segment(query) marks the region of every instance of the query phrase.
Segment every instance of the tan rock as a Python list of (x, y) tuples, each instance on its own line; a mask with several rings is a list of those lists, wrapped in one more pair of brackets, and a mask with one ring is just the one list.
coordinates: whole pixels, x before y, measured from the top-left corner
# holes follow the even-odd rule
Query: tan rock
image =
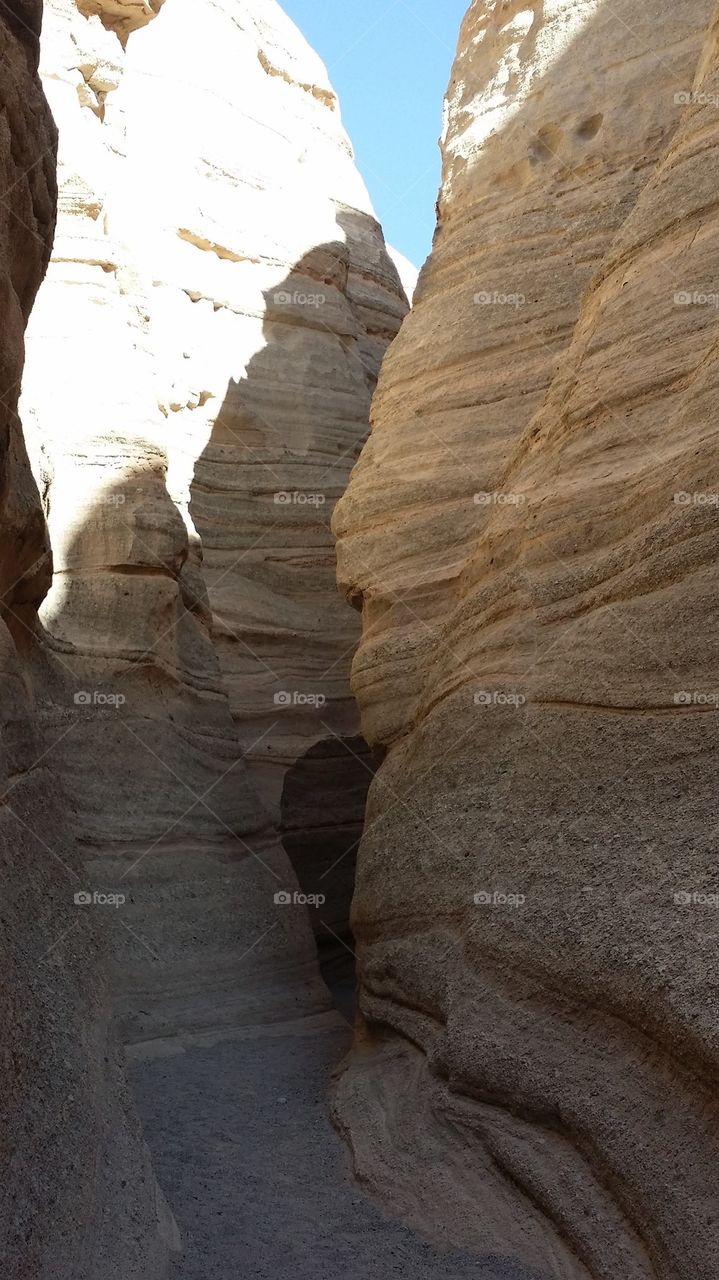
[[(38, 482), (45, 498), (56, 569), (42, 612), (47, 656), (37, 655), (35, 680), (44, 691), (48, 741), (69, 728), (57, 765), (71, 791), (89, 867), (97, 883), (134, 888), (125, 918), (135, 936), (121, 935), (125, 1028), (134, 1038), (260, 1016), (270, 1020), (325, 1006), (304, 911), (278, 912), (273, 893), (297, 882), (269, 821), (285, 821), (287, 843), (307, 892), (337, 864), (323, 891), (333, 902), (327, 920), (344, 934), (362, 803), (371, 772), (347, 678), (358, 622), (337, 591), (330, 515), (368, 430), (369, 401), (381, 357), (406, 311), (406, 300), (362, 184), (323, 65), (277, 6), (175, 0), (126, 41), (141, 7), (103, 3), (89, 7), (48, 0), (43, 41), (42, 73), (60, 129), (60, 217), (53, 260), (30, 325), (23, 405)], [(306, 786), (283, 797), (285, 772), (298, 764)]]
[(0, 1132), (0, 1253), (4, 1275), (22, 1280), (108, 1280), (119, 1275), (145, 1280), (166, 1275), (168, 1245), (176, 1242), (174, 1225), (159, 1191), (128, 1095), (118, 1049), (111, 1031), (106, 972), (106, 936), (101, 924), (75, 896), (86, 888), (66, 802), (50, 764), (47, 744), (39, 731), (27, 664), (37, 628), (36, 610), (48, 586), (52, 569), (46, 528), (16, 409), (23, 361), (23, 330), (50, 253), (55, 212), (55, 131), (35, 73), (40, 5), (7, 3), (0, 14), (0, 181), (0, 322), (2, 326), (0, 420), (0, 850), (2, 877)]
[(362, 604), (365, 632), (354, 674), (367, 739), (390, 748), (371, 794), (353, 917), (361, 955), (361, 1029), (336, 1104), (363, 1179), (424, 1227), (557, 1276), (687, 1280), (716, 1275), (717, 1149), (716, 892), (711, 813), (717, 781), (713, 636), (716, 608), (717, 487), (714, 374), (717, 328), (713, 268), (717, 227), (710, 190), (719, 129), (716, 25), (710, 4), (648, 13), (623, 5), (544, 6), (544, 14), (475, 3), (467, 15), (448, 102), (439, 232), (410, 316), (386, 361), (373, 410), (373, 434), (336, 516), (344, 588)]

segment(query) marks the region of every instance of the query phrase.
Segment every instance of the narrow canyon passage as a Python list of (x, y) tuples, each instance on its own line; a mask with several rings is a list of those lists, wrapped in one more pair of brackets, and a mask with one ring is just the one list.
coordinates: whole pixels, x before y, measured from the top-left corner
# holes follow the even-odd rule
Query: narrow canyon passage
[(352, 1177), (347, 1150), (328, 1120), (331, 1074), (351, 1047), (351, 1028), (338, 1012), (330, 1011), (296, 1020), (138, 1043), (129, 1048), (129, 1076), (159, 1182), (172, 1208), (182, 1239), (182, 1253), (173, 1270), (174, 1280), (234, 1280), (234, 1276), (270, 1280), (291, 1275), (299, 1280), (333, 1280), (343, 1274), (362, 1280), (415, 1275), (423, 1280), (555, 1280), (551, 1273), (530, 1268), (508, 1257), (434, 1246), (391, 1214), (391, 1205), (378, 1208)]
[[(126, 1050), (129, 1083), (152, 1163), (144, 1182), (117, 1161), (121, 1191), (131, 1179), (146, 1221), (136, 1211), (133, 1258), (119, 1192), (103, 1218), (119, 1217), (115, 1238), (105, 1229), (107, 1275), (144, 1279), (143, 1250), (155, 1224), (179, 1280), (226, 1280), (230, 1276), (407, 1274), (533, 1280), (500, 1259), (439, 1251), (366, 1199), (353, 1179), (346, 1150), (330, 1122), (330, 1076), (351, 1048), (355, 979), (349, 912), (365, 799), (375, 764), (362, 738), (347, 676), (360, 621), (337, 591), (330, 516), (368, 431), (369, 403), (382, 357), (408, 306), (358, 173), (321, 65), (278, 9), (268, 29), (264, 3), (204, 5), (199, 29), (195, 4), (174, 0), (148, 10), (47, 0), (41, 68), (60, 128), (60, 210), (53, 257), (28, 330), (22, 418), (49, 528), (54, 572), (24, 657), (46, 756), (59, 777), (79, 855), (72, 891), (77, 914), (52, 951), (61, 966), (85, 938), (112, 957), (114, 1012)], [(147, 1261), (147, 1280), (158, 1280), (161, 1266)], [(85, 1262), (65, 1268), (77, 1280)]]
[[(564, 1280), (716, 1280), (719, 1275), (719, 904), (718, 879), (719, 379), (719, 1), (468, 0), (445, 103), (435, 238), (411, 301), (363, 180), (325, 66), (276, 0), (0, 0), (0, 1270), (3, 1280)], [(364, 34), (381, 39), (421, 0), (400, 0)], [(381, 101), (406, 111), (392, 84)]]

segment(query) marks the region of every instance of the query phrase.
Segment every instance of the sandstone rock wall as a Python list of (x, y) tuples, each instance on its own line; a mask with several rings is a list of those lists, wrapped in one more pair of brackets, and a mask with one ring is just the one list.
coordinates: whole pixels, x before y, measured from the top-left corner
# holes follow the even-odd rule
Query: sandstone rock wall
[[(134, 1036), (322, 1005), (304, 911), (278, 912), (273, 893), (297, 883), (269, 820), (286, 820), (286, 842), (306, 889), (320, 889), (332, 900), (323, 937), (345, 933), (354, 850), (370, 769), (347, 679), (357, 619), (336, 591), (330, 514), (368, 429), (369, 400), (382, 355), (407, 306), (357, 171), (324, 68), (277, 5), (172, 0), (162, 7), (48, 0), (41, 71), (60, 130), (60, 218), (52, 263), (30, 325), (23, 405), (54, 549), (55, 575), (42, 611), (46, 647), (34, 657), (49, 742), (64, 734), (59, 764), (70, 788), (92, 885), (129, 894), (119, 927), (127, 1033)], [(303, 758), (307, 795), (282, 797), (285, 771)], [(341, 784), (349, 769), (354, 772), (348, 805)]]
[(363, 613), (364, 635), (353, 673), (367, 740), (389, 749), (371, 793), (353, 915), (360, 956), (362, 1018), (354, 1054), (340, 1085), (336, 1108), (363, 1178), (410, 1216), (461, 1241), (537, 1267), (541, 1276), (707, 1279), (717, 1272), (717, 949), (713, 802), (717, 781), (716, 675), (712, 652), (717, 610), (716, 257), (717, 29), (712, 7), (547, 4), (526, 9), (482, 0), (468, 11), (447, 102), (444, 182), (433, 255), (423, 271), (413, 311), (385, 363), (372, 413), (374, 431), (336, 515), (342, 582)]
[(105, 939), (73, 901), (85, 885), (67, 803), (49, 759), (51, 754), (39, 728), (27, 668), (37, 629), (36, 610), (50, 582), (52, 565), (40, 498), (29, 466), (17, 404), (23, 361), (23, 331), (50, 252), (55, 214), (55, 131), (36, 76), (40, 5), (9, 2), (0, 12), (0, 184), (0, 323), (2, 330), (0, 358), (0, 862), (2, 870), (0, 1121), (0, 1251), (4, 1275), (22, 1280), (100, 1280), (119, 1275), (145, 1280), (165, 1275), (168, 1244), (174, 1240), (172, 1221), (159, 1193), (127, 1090), (115, 1040), (110, 1032)]

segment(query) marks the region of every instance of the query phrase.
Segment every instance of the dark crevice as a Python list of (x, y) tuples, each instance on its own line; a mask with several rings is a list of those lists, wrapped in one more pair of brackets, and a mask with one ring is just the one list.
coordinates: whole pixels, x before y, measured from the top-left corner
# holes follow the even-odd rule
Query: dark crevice
[(315, 743), (288, 772), (285, 778), (281, 804), (281, 834), (283, 845), (297, 876), (302, 892), (309, 896), (318, 895), (325, 900), (308, 907), (316, 941), (321, 973), (338, 1010), (351, 1022), (355, 1016), (355, 954), (350, 919), (358, 847), (362, 832), (367, 794), (373, 773), (378, 764), (364, 739), (360, 735), (346, 738), (330, 736)]

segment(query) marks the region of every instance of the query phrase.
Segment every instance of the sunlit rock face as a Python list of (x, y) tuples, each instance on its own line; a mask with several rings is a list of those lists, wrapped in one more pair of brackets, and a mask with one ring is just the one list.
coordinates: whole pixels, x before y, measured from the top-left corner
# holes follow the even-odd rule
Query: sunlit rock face
[(124, 46), (132, 32), (145, 25), (156, 16), (165, 0), (70, 0), (70, 4), (86, 17), (98, 17), (106, 29), (116, 34)]
[(714, 5), (545, 4), (526, 9), (483, 1), (467, 13), (447, 103), (440, 224), (409, 318), (386, 361), (372, 412), (373, 433), (336, 515), (341, 578), (349, 596), (363, 606), (365, 634), (353, 671), (366, 739), (388, 751), (371, 791), (352, 922), (359, 944), (361, 1021), (355, 1053), (340, 1085), (336, 1107), (363, 1179), (417, 1220), (552, 1277), (706, 1280), (717, 1274), (717, 950), (714, 810), (717, 785), (717, 412), (716, 201), (719, 83)]
[(38, 725), (27, 667), (37, 628), (36, 612), (50, 581), (51, 564), (47, 531), (16, 408), (23, 363), (23, 331), (50, 252), (55, 214), (55, 131), (36, 76), (40, 5), (8, 2), (0, 13), (0, 189), (0, 306), (2, 386), (0, 401), (0, 863), (2, 870), (0, 1036), (0, 1252), (3, 1276), (40, 1280), (104, 1280), (121, 1275), (138, 1280), (156, 1280), (165, 1275), (168, 1245), (174, 1241), (173, 1224), (159, 1193), (134, 1113), (130, 1107), (116, 1045), (110, 1034), (104, 934), (85, 907), (73, 899), (86, 888), (67, 803)]
[[(346, 828), (346, 844), (337, 854), (345, 928), (348, 906), (346, 875), (357, 845), (357, 793), (371, 778), (365, 747), (355, 754), (347, 815), (342, 786), (359, 721), (347, 678), (359, 622), (337, 590), (330, 515), (368, 430), (369, 403), (381, 357), (407, 309), (397, 273), (387, 254), (322, 65), (276, 4), (170, 0), (162, 6), (48, 0), (41, 69), (60, 132), (60, 216), (53, 260), (29, 329), (23, 405), (54, 551), (55, 575), (42, 611), (46, 647), (37, 660), (49, 741), (66, 729), (61, 756), (91, 874), (100, 886), (132, 891), (121, 932), (125, 1028), (132, 1037), (244, 1018), (285, 1016), (322, 1005), (305, 912), (278, 912), (273, 893), (297, 883), (270, 821), (285, 816), (297, 869), (318, 826)], [(312, 805), (282, 797), (286, 770), (304, 757)]]
[[(130, 48), (125, 95), (129, 179), (117, 199), (124, 240), (138, 247), (143, 278), (152, 279), (150, 333), (175, 472), (174, 498), (189, 507), (192, 526), (200, 536), (213, 623), (212, 638), (230, 694), (231, 709), (266, 803), (278, 813), (285, 770), (320, 739), (354, 735), (358, 724), (347, 678), (358, 622), (336, 590), (330, 517), (368, 430), (369, 403), (380, 361), (407, 307), (341, 124), (337, 102), (321, 64), (276, 4), (209, 5), (199, 25), (195, 5), (176, 0)], [(154, 210), (150, 227), (135, 194), (140, 190)]]
[(397, 270), (406, 296), (411, 303), (417, 284), (419, 272), (412, 262), (392, 246), (388, 246), (388, 251)]

